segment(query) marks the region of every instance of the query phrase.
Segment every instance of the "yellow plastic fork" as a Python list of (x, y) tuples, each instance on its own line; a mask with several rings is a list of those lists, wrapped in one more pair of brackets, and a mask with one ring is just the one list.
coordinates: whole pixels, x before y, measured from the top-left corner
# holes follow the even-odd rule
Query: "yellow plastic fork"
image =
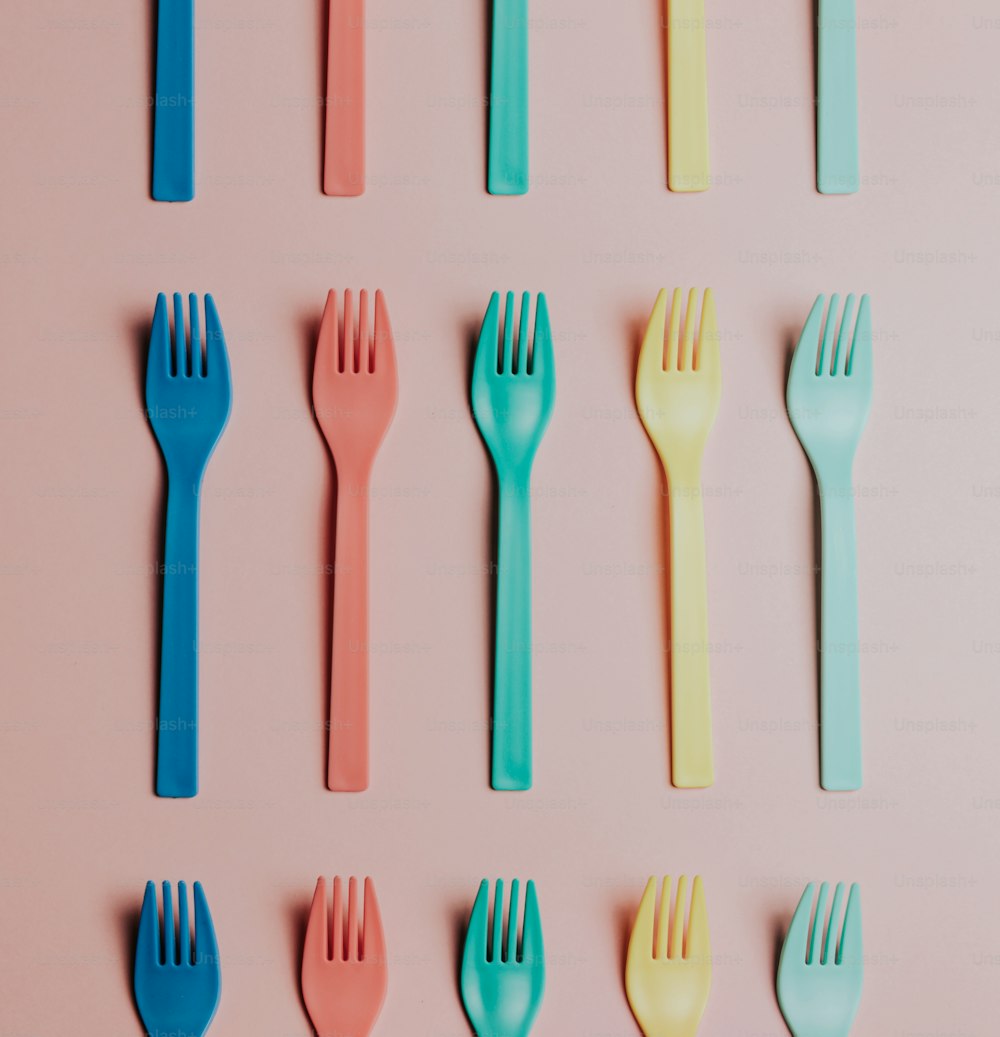
[(687, 879), (681, 875), (677, 885), (676, 901), (671, 919), (671, 881), (668, 875), (663, 881), (659, 919), (654, 937), (654, 921), (656, 914), (657, 880), (652, 877), (648, 880), (630, 937), (625, 968), (626, 991), (631, 1008), (645, 1037), (694, 1037), (706, 1006), (711, 984), (711, 955), (705, 894), (700, 876), (694, 877), (687, 930), (685, 934), (685, 917), (687, 913)]
[(642, 421), (663, 465), (669, 498), (670, 666), (671, 764), (673, 785), (684, 788), (700, 788), (712, 785), (713, 773), (705, 549), (701, 481), (701, 462), (706, 440), (716, 417), (721, 393), (721, 368), (714, 298), (711, 289), (705, 289), (699, 330), (695, 336), (697, 290), (690, 291), (681, 335), (681, 290), (673, 292), (668, 332), (665, 336), (668, 296), (666, 290), (660, 290), (642, 343), (636, 378), (636, 403)]

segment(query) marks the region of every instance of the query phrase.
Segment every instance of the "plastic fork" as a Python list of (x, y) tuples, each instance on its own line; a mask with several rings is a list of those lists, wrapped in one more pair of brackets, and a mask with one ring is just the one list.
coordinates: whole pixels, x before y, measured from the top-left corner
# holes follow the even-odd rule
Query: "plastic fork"
[(324, 193), (333, 196), (360, 196), (365, 190), (365, 117), (364, 46), (365, 0), (329, 0), (327, 91), (325, 116), (324, 169)]
[(194, 198), (194, 0), (158, 0), (152, 188), (152, 196), (155, 200), (176, 202), (189, 201)]
[(863, 957), (860, 891), (857, 884), (852, 884), (841, 924), (840, 908), (843, 898), (844, 885), (837, 882), (829, 918), (826, 914), (827, 882), (820, 885), (816, 907), (813, 913), (814, 883), (808, 884), (798, 904), (782, 947), (777, 974), (777, 996), (784, 1019), (794, 1037), (847, 1037), (859, 1006), (863, 983)]
[(527, 193), (529, 177), (528, 58), (528, 0), (493, 0), (491, 51), (488, 170), (487, 189), (492, 195), (523, 195)]
[(524, 914), (519, 933), (519, 881), (513, 880), (506, 917), (504, 913), (504, 882), (497, 880), (491, 920), (489, 900), (489, 882), (483, 879), (472, 909), (463, 952), (460, 981), (463, 1004), (477, 1037), (528, 1037), (543, 998), (545, 975), (542, 931), (534, 881), (526, 883)]
[(157, 736), (156, 794), (167, 797), (192, 797), (198, 792), (198, 547), (200, 494), (205, 468), (230, 416), (232, 395), (230, 369), (221, 323), (211, 294), (205, 297), (206, 340), (202, 348), (197, 295), (189, 295), (190, 333), (186, 335), (182, 295), (173, 295), (174, 331), (172, 340), (165, 294), (157, 296), (147, 361), (146, 398), (148, 416), (166, 465), (168, 482), (165, 530), (161, 659)]
[(666, 328), (668, 296), (665, 289), (659, 293), (642, 342), (636, 376), (636, 402), (640, 417), (661, 461), (666, 478), (669, 500), (670, 615), (671, 619), (670, 658), (671, 764), (673, 784), (678, 787), (707, 787), (713, 783), (713, 770), (705, 550), (700, 461), (717, 412), (721, 393), (721, 368), (714, 298), (710, 288), (704, 291), (700, 323), (696, 335), (697, 291), (690, 290), (681, 332), (682, 295), (679, 289), (673, 292), (669, 324)]
[(194, 956), (192, 950), (186, 883), (178, 882), (178, 918), (175, 931), (171, 884), (163, 882), (163, 904), (162, 939), (155, 883), (147, 882), (140, 915), (134, 969), (134, 992), (138, 1011), (149, 1035), (182, 1034), (186, 1037), (203, 1037), (214, 1016), (220, 999), (221, 977), (218, 946), (210, 912), (201, 884), (194, 882)]
[(532, 665), (530, 487), (533, 460), (551, 416), (555, 393), (554, 355), (545, 294), (538, 295), (533, 336), (529, 336), (530, 293), (523, 293), (519, 321), (515, 334), (514, 294), (507, 292), (502, 335), (499, 293), (493, 293), (482, 325), (472, 374), (471, 399), (474, 418), (495, 465), (499, 503), (491, 781), (493, 789), (522, 790), (532, 787)]
[(855, 0), (818, 0), (817, 11), (817, 189), (822, 194), (848, 194), (857, 192), (860, 187), (858, 113), (857, 58), (857, 20)]
[(825, 297), (819, 294), (809, 314), (790, 364), (786, 398), (790, 420), (814, 470), (820, 499), (822, 547), (821, 552), (820, 741), (822, 788), (832, 790), (859, 789), (862, 783), (861, 715), (855, 525), (852, 480), (853, 458), (868, 416), (872, 394), (871, 316), (868, 295), (862, 296), (852, 334), (854, 296), (849, 294), (838, 318), (839, 296), (832, 295), (824, 324)]
[(385, 942), (380, 912), (372, 878), (364, 879), (364, 914), (359, 920), (357, 906), (357, 880), (352, 876), (348, 882), (347, 923), (345, 931), (342, 880), (337, 876), (333, 881), (333, 911), (332, 946), (329, 929), (330, 911), (326, 879), (321, 876), (317, 882), (307, 925), (301, 974), (303, 999), (318, 1037), (369, 1037), (383, 1005), (387, 987), (387, 966)]
[(671, 879), (667, 875), (663, 880), (659, 917), (656, 924), (657, 881), (653, 876), (648, 880), (630, 937), (625, 972), (627, 998), (645, 1037), (694, 1037), (706, 1006), (711, 984), (711, 956), (706, 904), (702, 880), (697, 875), (692, 883), (690, 911), (685, 932), (685, 919), (688, 914), (686, 876), (681, 876), (677, 884), (676, 901), (671, 914)]
[(674, 192), (699, 192), (710, 187), (705, 22), (704, 0), (666, 0), (667, 20), (668, 187)]
[(394, 344), (383, 292), (375, 292), (374, 332), (371, 325), (368, 292), (362, 290), (356, 326), (352, 292), (345, 292), (342, 328), (338, 318), (337, 292), (329, 291), (322, 319), (314, 366), (313, 399), (316, 418), (328, 444), (337, 471), (336, 568), (333, 590), (329, 747), (327, 784), (331, 790), (362, 791), (369, 783), (368, 626), (368, 511), (371, 473), (375, 457), (394, 414), (397, 396), (397, 376)]

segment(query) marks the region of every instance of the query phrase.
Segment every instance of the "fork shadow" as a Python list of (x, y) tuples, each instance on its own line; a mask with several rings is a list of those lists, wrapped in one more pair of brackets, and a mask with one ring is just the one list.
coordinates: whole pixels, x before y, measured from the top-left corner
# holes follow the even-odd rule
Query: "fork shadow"
[[(479, 436), (485, 459), (491, 473), (492, 500), (488, 530), (487, 564), (489, 576), (485, 583), (487, 600), (483, 611), (486, 621), (486, 642), (489, 646), (486, 656), (483, 686), (485, 690), (484, 714), (488, 721), (484, 728), (486, 733), (486, 776), (487, 786), (491, 784), (492, 766), (492, 717), (493, 687), (496, 659), (495, 628), (496, 618), (496, 605), (497, 550), (499, 522), (499, 487), (493, 461), (486, 445)], [(471, 386), (472, 377), (481, 324), (481, 319), (470, 319), (464, 331), (466, 346), (466, 386)], [(471, 406), (471, 395), (466, 392), (466, 404), (469, 410), (469, 420), (479, 432)]]
[(304, 944), (309, 916), (309, 901), (297, 895), (293, 900), (289, 900), (285, 914), (287, 921), (286, 931), (287, 945), (286, 959), (292, 966), (292, 981), (300, 1007), (308, 1017), (308, 1012), (303, 998), (301, 986), (301, 972)]
[(132, 898), (122, 898), (113, 904), (111, 911), (116, 919), (120, 945), (122, 949), (121, 960), (123, 968), (122, 979), (129, 993), (129, 998), (138, 1015), (138, 1007), (135, 1003), (133, 969), (134, 954), (138, 935), (139, 917), (138, 902)]
[[(159, 680), (162, 632), (162, 576), (158, 574), (151, 583), (150, 590), (153, 599), (150, 603), (150, 613), (154, 619), (154, 629), (149, 640), (151, 647), (149, 663), (150, 713), (150, 786), (155, 789), (156, 782), (156, 757), (157, 741), (156, 722), (158, 714)], [(146, 362), (149, 344), (151, 315), (147, 312), (129, 319), (128, 336), (131, 343), (130, 354), (134, 372), (137, 408), (148, 426), (145, 386)], [(150, 538), (154, 545), (151, 555), (158, 560), (163, 557), (166, 521), (167, 483), (167, 468), (158, 445), (155, 453), (159, 460), (161, 476), (159, 501), (155, 509), (156, 518), (150, 530)], [(151, 428), (148, 435), (156, 442)]]
[[(817, 779), (821, 773), (821, 761), (820, 757), (821, 735), (819, 722), (820, 707), (819, 653), (821, 641), (821, 594), (822, 574), (821, 569), (822, 553), (822, 525), (818, 483), (811, 463), (807, 460), (806, 464), (809, 474), (813, 505), (812, 512), (812, 560), (814, 623), (814, 640), (815, 650), (813, 654), (814, 672), (813, 682), (815, 715), (816, 719), (815, 729), (816, 767)], [(784, 369), (784, 384), (787, 386), (792, 359), (798, 341), (799, 329), (787, 329), (783, 336), (785, 344)]]
[[(670, 542), (671, 530), (669, 493), (666, 474), (654, 447), (646, 436), (649, 447), (654, 459), (662, 505), (660, 509), (660, 534), (658, 538), (659, 568), (661, 575), (661, 627), (664, 639), (664, 684), (665, 694), (663, 700), (666, 762), (668, 784), (672, 783), (671, 756), (671, 715), (670, 711), (671, 683), (671, 655), (672, 603), (670, 591)], [(634, 378), (646, 326), (646, 322), (635, 319), (629, 324), (629, 339), (632, 344), (632, 365), (629, 373)]]
[[(316, 558), (320, 559), (321, 580), (324, 589), (319, 616), (321, 625), (319, 643), (324, 646), (324, 663), (321, 671), (324, 677), (320, 690), (319, 714), (323, 719), (323, 731), (328, 734), (330, 727), (330, 688), (332, 677), (332, 633), (334, 590), (336, 575), (336, 521), (338, 501), (338, 480), (335, 464), (312, 406), (312, 373), (321, 320), (319, 315), (314, 314), (301, 319), (299, 323), (299, 336), (303, 377), (303, 397), (317, 433), (322, 440), (330, 474), (326, 499), (322, 507), (327, 522), (321, 524), (321, 541), (317, 546)], [(327, 783), (328, 751), (328, 737), (323, 756), (323, 784)]]

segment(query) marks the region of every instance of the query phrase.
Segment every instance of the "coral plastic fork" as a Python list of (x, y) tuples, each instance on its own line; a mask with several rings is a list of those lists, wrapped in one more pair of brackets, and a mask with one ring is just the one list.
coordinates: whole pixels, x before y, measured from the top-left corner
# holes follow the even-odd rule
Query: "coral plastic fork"
[(365, 7), (364, 0), (329, 0), (327, 86), (324, 153), (324, 194), (335, 196), (357, 196), (363, 194), (365, 171), (364, 71), (364, 37)]
[(369, 1037), (383, 1005), (387, 987), (386, 949), (380, 913), (373, 882), (369, 877), (364, 880), (364, 915), (359, 922), (357, 907), (357, 880), (351, 876), (348, 887), (347, 928), (344, 932), (342, 881), (338, 876), (333, 881), (333, 917), (332, 948), (329, 933), (329, 908), (326, 879), (321, 876), (317, 882), (307, 925), (301, 972), (303, 999), (318, 1037)]
[(355, 334), (352, 292), (345, 292), (342, 330), (338, 325), (337, 293), (330, 290), (322, 319), (314, 366), (313, 399), (315, 413), (334, 460), (337, 474), (337, 509), (331, 669), (328, 788), (339, 791), (366, 790), (369, 778), (368, 716), (368, 505), (370, 476), (378, 448), (393, 417), (397, 395), (397, 378), (394, 346), (385, 299), (380, 291), (375, 294), (374, 335), (370, 334), (368, 292), (361, 291), (357, 330)]
[(714, 301), (710, 288), (705, 291), (697, 340), (695, 335), (696, 291), (690, 290), (682, 339), (680, 328), (681, 290), (674, 291), (664, 357), (667, 292), (659, 292), (641, 347), (636, 379), (636, 401), (641, 419), (660, 458), (668, 485), (670, 520), (669, 547), (670, 569), (670, 688), (672, 781), (676, 787), (707, 787), (713, 783), (713, 766), (710, 700), (705, 549), (701, 485), (701, 460), (706, 440), (714, 422), (721, 393), (721, 369)]

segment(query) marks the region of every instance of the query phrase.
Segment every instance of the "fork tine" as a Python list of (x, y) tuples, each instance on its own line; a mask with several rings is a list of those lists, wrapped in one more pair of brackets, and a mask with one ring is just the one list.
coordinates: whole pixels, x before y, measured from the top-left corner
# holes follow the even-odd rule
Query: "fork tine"
[(832, 370), (832, 361), (830, 353), (834, 338), (834, 333), (836, 328), (840, 297), (838, 293), (833, 293), (830, 298), (830, 302), (827, 311), (820, 345), (819, 356), (815, 373), (822, 375)]
[(492, 925), (491, 930), (492, 934), (489, 949), (488, 960), (498, 962), (502, 960), (502, 941), (504, 918), (504, 883), (502, 879), (497, 879), (495, 886), (495, 893), (493, 907)]
[(497, 373), (498, 367), (499, 329), (499, 293), (493, 291), (484, 317), (476, 350), (474, 365), (474, 378), (483, 379)]
[(517, 961), (517, 944), (519, 921), (518, 913), (519, 903), (519, 880), (513, 879), (511, 885), (510, 900), (507, 915), (507, 931), (504, 956), (503, 961)]
[(863, 955), (862, 938), (862, 927), (860, 889), (857, 883), (852, 883), (844, 916), (844, 923), (839, 945), (836, 956), (836, 964), (859, 968), (862, 964)]
[(154, 882), (147, 881), (145, 888), (141, 910), (137, 938), (136, 955), (137, 961), (141, 959), (148, 965), (157, 965), (161, 962), (159, 920), (156, 887)]
[(330, 377), (338, 373), (341, 369), (339, 354), (338, 301), (336, 290), (331, 289), (328, 293), (321, 321), (317, 343), (314, 380), (318, 382), (324, 382)]
[(529, 373), (547, 376), (554, 368), (554, 352), (550, 320), (546, 297), (545, 293), (539, 293), (537, 298), (533, 338), (531, 350), (531, 361)]
[(368, 290), (362, 289), (360, 293), (358, 332), (359, 373), (368, 373), (372, 370), (371, 361), (370, 320)]
[(794, 381), (802, 381), (817, 374), (821, 369), (821, 361), (817, 355), (822, 326), (825, 298), (824, 294), (819, 294), (814, 302), (804, 325), (792, 358), (789, 374), (789, 386)]
[(673, 914), (669, 937), (668, 955), (669, 959), (680, 959), (683, 955), (683, 942), (685, 919), (687, 911), (687, 879), (685, 875), (681, 875), (678, 880)]
[(176, 924), (173, 909), (172, 884), (168, 882), (162, 882), (163, 902), (163, 919), (162, 923), (163, 937), (163, 964), (172, 965), (176, 963)]
[(372, 370), (384, 368), (391, 371), (395, 368), (395, 358), (393, 338), (389, 318), (387, 305), (384, 294), (381, 290), (377, 290), (375, 296), (375, 309), (374, 332), (372, 359)]
[(500, 374), (513, 373), (514, 295), (508, 291), (505, 298), (504, 324), (501, 350), (498, 370)]
[(528, 369), (528, 353), (532, 338), (529, 321), (530, 317), (530, 308), (531, 294), (523, 291), (522, 295), (516, 354), (516, 367), (514, 373), (526, 374)]
[(667, 959), (669, 950), (671, 876), (663, 876), (662, 887), (660, 894), (660, 908), (657, 926), (656, 941), (653, 956), (657, 959)]
[(654, 947), (654, 922), (657, 887), (657, 879), (651, 876), (648, 880), (644, 890), (631, 932), (629, 944), (630, 952), (635, 948), (644, 957), (659, 957), (659, 952)]
[(536, 965), (542, 962), (544, 955), (541, 921), (534, 881), (528, 879), (525, 892), (525, 910), (522, 931), (521, 954), (518, 960), (529, 964)]
[(206, 377), (228, 376), (228, 358), (223, 330), (214, 299), (211, 294), (205, 294), (205, 320), (206, 326), (205, 349), (205, 365), (204, 372)]
[(806, 962), (808, 958), (808, 946), (814, 889), (814, 883), (809, 883), (802, 894), (790, 924), (783, 945), (797, 951), (795, 955), (801, 962)]
[(321, 960), (329, 960), (330, 954), (328, 925), (329, 919), (329, 909), (326, 879), (321, 876), (317, 881), (309, 913), (304, 945), (304, 955), (306, 959)]
[(346, 961), (359, 961), (357, 894), (357, 882), (355, 876), (350, 876), (348, 884), (348, 902), (347, 938)]
[(373, 880), (365, 877), (364, 886), (364, 909), (363, 930), (361, 946), (361, 955), (364, 961), (378, 963), (385, 961), (386, 954), (384, 933), (378, 901)]
[(840, 323), (835, 350), (831, 366), (831, 373), (835, 375), (842, 371), (846, 373), (850, 347), (852, 323), (855, 297), (853, 293), (849, 293), (846, 299)]
[(333, 881), (333, 919), (331, 960), (336, 961), (345, 960), (345, 951), (343, 917), (343, 904), (342, 881), (340, 877), (336, 876)]
[(681, 289), (675, 288), (672, 296), (667, 339), (665, 370), (670, 371), (677, 370), (678, 362), (680, 331), (680, 315), (682, 296)]
[(817, 900), (806, 963), (811, 964), (818, 963), (820, 959), (820, 950), (826, 917), (826, 904), (828, 889), (828, 883), (822, 882), (820, 886)]
[(198, 296), (190, 292), (188, 297), (189, 315), (189, 357), (190, 373), (192, 377), (201, 377), (203, 372), (199, 304)]
[(685, 958), (707, 961), (710, 955), (710, 943), (707, 910), (703, 883), (700, 876), (695, 876), (693, 883), (687, 937), (685, 944), (684, 953)]
[(180, 293), (173, 293), (174, 324), (174, 370), (177, 375), (183, 377), (188, 375), (187, 348), (183, 303), (183, 299)]
[(835, 887), (820, 963), (824, 965), (833, 963), (835, 959), (840, 925), (840, 908), (843, 895), (843, 882), (838, 882)]
[(193, 887), (195, 930), (195, 964), (218, 964), (219, 956), (218, 944), (211, 916), (203, 888), (200, 882), (195, 882)]
[(690, 371), (694, 369), (693, 357), (697, 308), (697, 290), (692, 287), (689, 291), (686, 309), (684, 315), (682, 347), (679, 366), (680, 370)]
[(637, 382), (663, 371), (664, 365), (664, 341), (667, 306), (667, 289), (661, 289), (658, 293), (641, 344), (638, 362)]
[(357, 352), (355, 346), (354, 321), (354, 306), (353, 293), (351, 289), (347, 289), (344, 293), (342, 346), (343, 358), (343, 365), (341, 369), (346, 373), (353, 373), (357, 371)]
[(160, 374), (170, 377), (173, 373), (173, 368), (169, 318), (166, 295), (162, 292), (157, 295), (151, 330), (148, 360), (148, 369), (150, 373), (156, 375)]
[(697, 343), (696, 370), (712, 371), (717, 369), (720, 364), (719, 345), (719, 338), (713, 290), (707, 287), (704, 292), (702, 304), (701, 317)]
[(466, 945), (477, 947), (482, 956), (482, 960), (488, 960), (489, 893), (489, 883), (487, 879), (483, 879), (480, 884), (470, 917)]
[(179, 946), (178, 959), (180, 965), (191, 965), (190, 929), (189, 922), (187, 884), (179, 880), (178, 885), (179, 933)]
[(870, 377), (871, 373), (872, 356), (870, 300), (868, 294), (863, 294), (860, 301), (850, 356), (847, 361), (847, 373), (850, 377), (856, 373), (863, 377)]

